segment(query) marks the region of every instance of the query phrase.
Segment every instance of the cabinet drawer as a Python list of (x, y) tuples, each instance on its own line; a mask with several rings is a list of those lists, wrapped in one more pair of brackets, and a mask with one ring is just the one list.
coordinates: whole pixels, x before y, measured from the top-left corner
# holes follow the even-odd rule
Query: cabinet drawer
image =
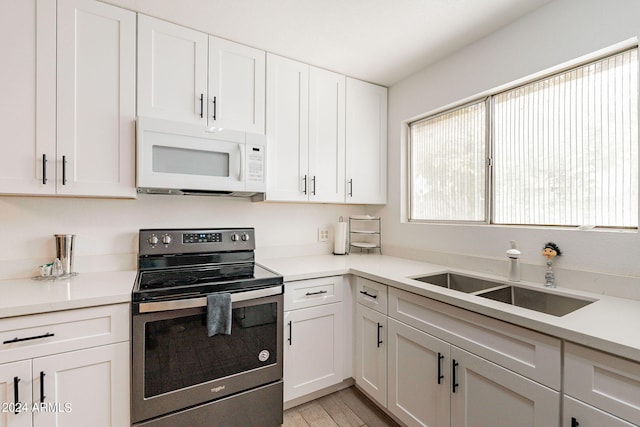
[(565, 343), (565, 393), (589, 404), (640, 426), (640, 363), (635, 362), (572, 343)]
[(0, 363), (46, 355), (129, 340), (130, 322), (130, 307), (128, 303), (120, 304), (16, 317), (0, 319)]
[(291, 282), (285, 283), (284, 306), (285, 311), (339, 302), (343, 300), (343, 276), (329, 277)]
[(389, 291), (389, 316), (446, 341), (513, 371), (556, 390), (560, 390), (561, 364), (561, 340), (475, 313), (400, 290), (391, 287)]
[(357, 302), (383, 314), (387, 314), (387, 286), (383, 284), (359, 277), (356, 277), (355, 281), (356, 285), (356, 294)]

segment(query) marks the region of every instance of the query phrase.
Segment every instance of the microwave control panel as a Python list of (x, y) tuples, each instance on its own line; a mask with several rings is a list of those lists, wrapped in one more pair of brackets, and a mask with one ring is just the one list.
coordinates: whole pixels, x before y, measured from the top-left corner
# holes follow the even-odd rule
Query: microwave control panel
[(246, 148), (247, 182), (262, 183), (264, 181), (265, 147), (256, 145), (248, 145)]

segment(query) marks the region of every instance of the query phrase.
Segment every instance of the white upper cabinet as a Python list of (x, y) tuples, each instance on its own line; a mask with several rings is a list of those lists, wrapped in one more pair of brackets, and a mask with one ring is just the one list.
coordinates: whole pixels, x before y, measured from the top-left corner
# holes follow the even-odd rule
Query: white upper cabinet
[(260, 50), (215, 37), (209, 35), (209, 63), (208, 126), (264, 134), (265, 127), (265, 52)]
[(345, 149), (345, 76), (315, 67), (309, 67), (309, 144), (308, 155), (310, 183), (309, 196), (309, 201), (340, 203), (344, 203)]
[(135, 98), (136, 18), (133, 12), (92, 0), (58, 0), (57, 72), (57, 160), (58, 194), (92, 196), (135, 197)]
[(194, 123), (213, 128), (243, 131), (264, 134), (265, 122), (265, 52), (158, 19), (138, 14), (138, 115), (188, 123)]
[(329, 203), (344, 203), (344, 176), (345, 76), (284, 58), (269, 54), (267, 60), (267, 110), (268, 170), (267, 199), (282, 201), (305, 201)]
[(309, 69), (308, 65), (267, 53), (267, 97), (266, 120), (267, 146), (267, 199), (281, 201), (307, 201), (309, 189), (308, 156), (308, 123)]
[(387, 195), (387, 89), (347, 77), (346, 86), (346, 202), (357, 204), (385, 204)]
[(11, 67), (3, 67), (0, 71), (3, 99), (0, 123), (7, 134), (0, 144), (5, 161), (0, 169), (0, 192), (7, 194), (33, 194), (116, 197), (135, 197), (134, 168), (135, 138), (135, 13), (92, 0), (63, 0), (53, 1), (2, 2), (0, 31), (3, 55)]
[(138, 115), (191, 123), (207, 124), (207, 57), (208, 35), (197, 31), (144, 15), (138, 13)]
[[(56, 69), (55, 44), (55, 2), (43, 0), (24, 0), (20, 1), (5, 1), (0, 4), (0, 45), (4, 66), (0, 67), (0, 91), (2, 98), (0, 105), (0, 126), (4, 135), (0, 141), (0, 194), (51, 194), (55, 193), (55, 136), (55, 73)], [(45, 163), (50, 172), (46, 174)]]

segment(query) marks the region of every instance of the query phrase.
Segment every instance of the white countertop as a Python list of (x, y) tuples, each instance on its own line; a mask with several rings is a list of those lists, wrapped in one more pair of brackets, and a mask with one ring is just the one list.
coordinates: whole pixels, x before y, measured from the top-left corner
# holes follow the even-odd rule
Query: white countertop
[(71, 278), (48, 281), (38, 281), (30, 279), (16, 279), (0, 281), (0, 318), (79, 308), (102, 305), (130, 302), (136, 271), (118, 271), (116, 272), (83, 273)]
[[(354, 274), (423, 296), (567, 340), (621, 356), (640, 362), (640, 301), (613, 297), (559, 288), (550, 291), (563, 294), (592, 299), (597, 301), (562, 317), (553, 316), (413, 280), (408, 277), (450, 271), (455, 271), (506, 282), (505, 278), (399, 258), (368, 254), (352, 254), (347, 256), (322, 255), (259, 260), (260, 264), (283, 275), (285, 282), (337, 275)], [(72, 278), (54, 281), (37, 281), (29, 279), (0, 280), (0, 318), (118, 303), (125, 303), (130, 301), (136, 271), (120, 271), (118, 272), (84, 273)], [(520, 281), (520, 285), (546, 290), (541, 284)]]
[(517, 284), (556, 293), (597, 300), (589, 305), (561, 317), (546, 314), (506, 304), (413, 280), (408, 277), (450, 271), (454, 271), (508, 283), (506, 278), (457, 269), (421, 262), (385, 256), (368, 254), (351, 254), (347, 256), (325, 255), (259, 260), (260, 264), (283, 275), (286, 282), (333, 275), (354, 274), (423, 296), (567, 340), (621, 356), (640, 362), (640, 301), (620, 298), (560, 288), (548, 290), (541, 284), (521, 281)]

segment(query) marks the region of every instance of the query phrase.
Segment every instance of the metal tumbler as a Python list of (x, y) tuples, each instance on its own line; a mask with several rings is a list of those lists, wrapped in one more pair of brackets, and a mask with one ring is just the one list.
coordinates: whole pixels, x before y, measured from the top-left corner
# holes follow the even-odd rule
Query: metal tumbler
[(73, 250), (75, 235), (69, 234), (56, 234), (54, 235), (56, 242), (56, 257), (61, 261), (62, 267), (62, 274), (66, 275), (73, 273)]

